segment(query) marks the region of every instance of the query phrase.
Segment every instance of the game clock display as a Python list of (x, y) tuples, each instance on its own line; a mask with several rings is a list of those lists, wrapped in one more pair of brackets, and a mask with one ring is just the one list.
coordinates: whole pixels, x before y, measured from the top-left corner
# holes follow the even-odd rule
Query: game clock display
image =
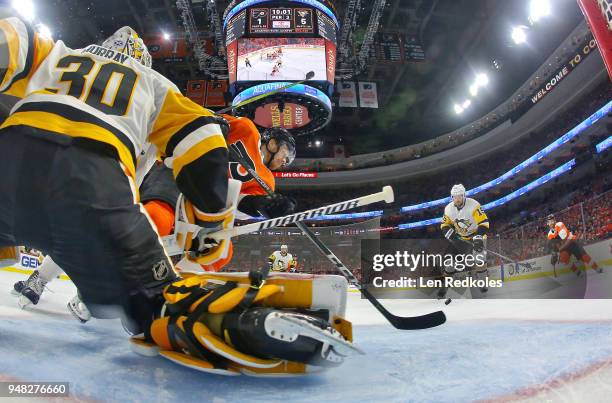
[(278, 7), (276, 8), (254, 8), (250, 10), (249, 25), (249, 33), (254, 34), (279, 33), (287, 34), (288, 33), (314, 33), (313, 16), (313, 9), (309, 8), (294, 8)]

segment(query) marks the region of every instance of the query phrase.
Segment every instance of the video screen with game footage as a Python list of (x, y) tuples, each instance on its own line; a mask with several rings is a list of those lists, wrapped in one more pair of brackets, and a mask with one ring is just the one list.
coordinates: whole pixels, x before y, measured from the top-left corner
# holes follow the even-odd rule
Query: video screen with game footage
[[(259, 127), (281, 126), (299, 135), (314, 132), (324, 127), (331, 120), (331, 104), (330, 97), (333, 92), (336, 57), (336, 43), (339, 24), (332, 4), (326, 1), (303, 0), (299, 1), (275, 1), (263, 2), (247, 1), (239, 2), (226, 10), (224, 28), (227, 51), (230, 91), (234, 97), (232, 103), (240, 115), (252, 117)], [(247, 106), (241, 108), (240, 103), (259, 94), (271, 90), (278, 92), (274, 95), (267, 96), (264, 100), (252, 102)]]

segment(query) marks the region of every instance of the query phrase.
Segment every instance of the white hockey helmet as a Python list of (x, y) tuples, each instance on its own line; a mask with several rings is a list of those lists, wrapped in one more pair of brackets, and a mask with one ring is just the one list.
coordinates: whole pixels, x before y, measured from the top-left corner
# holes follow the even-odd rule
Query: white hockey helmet
[(455, 184), (451, 189), (450, 195), (453, 196), (461, 196), (465, 197), (466, 193), (466, 191), (465, 187), (461, 184)]
[(283, 246), (282, 244), (280, 248), (281, 250), (282, 251), (286, 251), (288, 250), (288, 246), (283, 244)]
[(104, 41), (101, 46), (132, 57), (145, 66), (150, 68), (152, 64), (151, 57), (146, 46), (135, 30), (128, 26), (124, 26), (116, 31), (116, 32)]

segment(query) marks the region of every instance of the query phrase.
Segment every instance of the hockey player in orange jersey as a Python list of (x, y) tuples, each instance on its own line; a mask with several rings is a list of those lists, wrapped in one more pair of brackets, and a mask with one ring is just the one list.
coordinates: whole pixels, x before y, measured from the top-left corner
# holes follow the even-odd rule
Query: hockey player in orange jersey
[[(272, 171), (278, 170), (289, 165), (295, 157), (295, 140), (287, 130), (282, 128), (269, 128), (261, 135), (253, 122), (248, 118), (223, 115), (228, 125), (227, 143), (235, 146), (256, 172), (271, 189), (275, 190), (275, 181)], [(248, 219), (262, 215), (273, 218), (290, 214), (294, 212), (296, 205), (294, 200), (279, 193), (269, 196), (249, 172), (236, 161), (233, 161), (230, 154), (228, 174), (230, 178), (241, 182), (240, 195), (235, 218), (242, 219)], [(210, 264), (201, 265), (205, 271), (219, 271), (232, 259), (232, 248), (230, 243), (230, 251), (226, 257)], [(198, 267), (187, 262), (180, 262), (178, 267), (185, 270), (191, 270)], [(163, 186), (162, 181), (155, 181), (153, 185)]]
[[(578, 240), (576, 234), (572, 233), (564, 223), (556, 221), (554, 215), (550, 214), (547, 218), (547, 223), (549, 230), (547, 237), (549, 242), (549, 246), (552, 252), (551, 257), (551, 263), (553, 266), (558, 262), (564, 264), (568, 264), (572, 254), (579, 261), (583, 261), (587, 268), (591, 268), (601, 274), (602, 270), (586, 251)], [(576, 264), (572, 264), (571, 270), (579, 276), (583, 273), (577, 268)]]

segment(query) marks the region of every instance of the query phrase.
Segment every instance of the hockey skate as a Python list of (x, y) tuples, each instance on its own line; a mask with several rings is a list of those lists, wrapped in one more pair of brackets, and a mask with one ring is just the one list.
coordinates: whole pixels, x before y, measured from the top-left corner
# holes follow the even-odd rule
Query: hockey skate
[(36, 305), (39, 301), (47, 282), (41, 278), (38, 271), (34, 271), (27, 280), (15, 283), (13, 293), (19, 295), (18, 304), (22, 309), (31, 304)]
[(78, 294), (77, 294), (67, 303), (67, 307), (73, 316), (82, 323), (85, 323), (91, 319), (91, 314), (86, 305), (83, 303)]

